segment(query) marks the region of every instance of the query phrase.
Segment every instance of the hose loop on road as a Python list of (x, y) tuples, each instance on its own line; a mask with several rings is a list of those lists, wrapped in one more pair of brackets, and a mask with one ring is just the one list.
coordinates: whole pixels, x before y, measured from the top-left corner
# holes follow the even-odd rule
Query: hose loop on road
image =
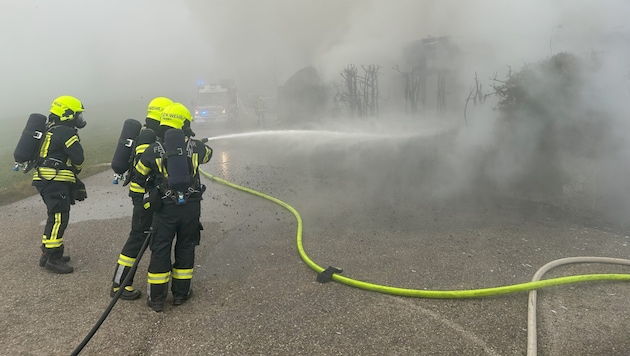
[[(594, 274), (569, 276), (496, 287), (465, 290), (434, 290), (399, 288), (371, 283), (354, 279), (337, 274), (332, 274), (332, 280), (350, 286), (366, 290), (382, 293), (408, 297), (438, 299), (459, 299), (483, 297), (527, 291), (561, 285), (592, 281), (630, 281), (630, 274)], [(296, 238), (298, 253), (304, 262), (317, 273), (322, 273), (325, 269), (310, 259), (304, 250), (302, 236), (302, 219), (298, 212), (288, 204), (278, 199), (257, 191), (233, 183), (199, 169), (201, 173), (209, 179), (231, 187), (269, 200), (283, 207), (292, 213), (297, 221), (297, 234)], [(630, 260), (624, 260), (629, 264)]]
[[(533, 356), (537, 355), (536, 307), (537, 289), (569, 284), (593, 281), (630, 281), (630, 274), (594, 274), (567, 276), (541, 280), (542, 275), (551, 269), (558, 266), (573, 263), (604, 263), (626, 265), (630, 265), (630, 260), (624, 259), (597, 257), (572, 257), (556, 260), (548, 263), (539, 269), (534, 276), (531, 282), (496, 287), (464, 290), (435, 290), (411, 289), (387, 286), (357, 280), (334, 273), (331, 278), (336, 282), (357, 288), (380, 293), (407, 297), (437, 299), (456, 299), (475, 298), (529, 291), (528, 310), (528, 333), (527, 356)], [(302, 237), (302, 219), (298, 212), (288, 204), (278, 199), (252, 189), (244, 187), (215, 176), (200, 169), (201, 173), (209, 179), (228, 186), (269, 200), (283, 207), (292, 213), (297, 221), (297, 234), (296, 239), (298, 252), (303, 261), (318, 274), (322, 273), (325, 269), (310, 259), (303, 248)]]

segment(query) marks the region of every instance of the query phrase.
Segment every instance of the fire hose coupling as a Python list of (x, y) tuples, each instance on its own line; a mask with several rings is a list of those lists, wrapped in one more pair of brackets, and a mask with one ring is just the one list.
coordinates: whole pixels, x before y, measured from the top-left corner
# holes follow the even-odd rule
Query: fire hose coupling
[(344, 272), (340, 269), (335, 268), (335, 267), (330, 266), (317, 275), (317, 281), (320, 283), (324, 283), (328, 282), (332, 280), (332, 275), (336, 273), (340, 273)]

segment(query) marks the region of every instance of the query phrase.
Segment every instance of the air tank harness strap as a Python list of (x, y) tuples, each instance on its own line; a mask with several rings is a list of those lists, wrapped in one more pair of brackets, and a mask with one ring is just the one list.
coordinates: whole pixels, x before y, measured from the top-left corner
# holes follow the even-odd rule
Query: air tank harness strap
[(178, 147), (174, 150), (172, 150), (166, 151), (163, 146), (161, 142), (156, 142), (157, 144), (155, 147), (155, 152), (159, 153), (163, 161), (167, 160), (170, 157), (174, 156), (183, 155), (183, 149), (179, 147)]
[(30, 130), (24, 129), (23, 132), (24, 135), (33, 137), (34, 138), (38, 140), (40, 140), (43, 136), (44, 133), (38, 130)]
[(64, 169), (68, 169), (67, 165), (65, 163), (58, 159), (47, 157), (49, 158), (44, 158), (40, 160), (39, 166), (42, 167), (49, 168), (53, 168), (57, 170)]
[(51, 168), (55, 169), (55, 175), (48, 181), (54, 180), (58, 174), (61, 169), (68, 169), (66, 164), (60, 160), (53, 158), (47, 157), (49, 158), (40, 158), (36, 166), (37, 173), (40, 179), (48, 180), (41, 176), (40, 168)]
[(162, 200), (168, 198), (178, 205), (182, 205), (187, 203), (189, 201), (193, 201), (200, 200), (201, 198), (202, 191), (189, 187), (186, 192), (182, 192), (178, 191), (168, 188), (163, 188), (164, 194)]
[(164, 151), (166, 157), (167, 158), (174, 156), (179, 156), (183, 155), (183, 151), (182, 148), (178, 147), (174, 150)]

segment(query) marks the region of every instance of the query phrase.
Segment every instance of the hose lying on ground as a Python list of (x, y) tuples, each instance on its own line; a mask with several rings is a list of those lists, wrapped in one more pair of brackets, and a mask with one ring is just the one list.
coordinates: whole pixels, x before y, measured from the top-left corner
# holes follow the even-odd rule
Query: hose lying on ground
[[(630, 260), (613, 258), (597, 257), (570, 257), (556, 260), (548, 263), (543, 266), (537, 271), (531, 281), (539, 281), (544, 274), (553, 268), (563, 265), (577, 263), (600, 263), (626, 265), (630, 265)], [(528, 333), (527, 356), (537, 356), (537, 323), (536, 319), (537, 299), (537, 291), (532, 289), (529, 293), (528, 302), (528, 323), (527, 325)]]
[[(518, 284), (488, 288), (465, 290), (424, 290), (393, 287), (375, 284), (350, 278), (333, 273), (332, 279), (337, 282), (358, 288), (382, 293), (402, 296), (437, 299), (456, 299), (473, 298), (505, 294), (525, 291), (554, 286), (581, 282), (610, 280), (619, 281), (630, 281), (630, 274), (595, 274), (561, 277), (545, 280), (539, 280)], [(283, 206), (297, 218), (297, 246), (299, 254), (305, 263), (318, 274), (326, 270), (314, 262), (305, 253), (302, 242), (302, 219), (294, 208), (280, 200), (262, 193), (227, 181), (201, 170), (202, 174), (212, 180), (269, 200)]]
[[(531, 282), (490, 288), (463, 290), (422, 290), (393, 287), (375, 284), (346, 277), (334, 272), (331, 276), (332, 280), (343, 284), (362, 289), (381, 293), (409, 297), (439, 299), (458, 299), (484, 297), (526, 291), (530, 291), (528, 306), (528, 356), (536, 356), (536, 289), (567, 284), (591, 281), (630, 281), (630, 274), (599, 274), (577, 275), (541, 280), (542, 275), (552, 268), (569, 263), (610, 263), (626, 265), (630, 265), (630, 260), (594, 257), (574, 257), (552, 261), (541, 268), (535, 275)], [(302, 219), (298, 212), (288, 204), (278, 199), (257, 191), (238, 185), (215, 176), (200, 169), (203, 175), (212, 180), (231, 187), (269, 200), (289, 210), (295, 217), (297, 221), (297, 248), (301, 258), (309, 267), (319, 274), (326, 270), (311, 260), (304, 250), (302, 242)]]
[(140, 250), (138, 255), (125, 279), (122, 282), (118, 291), (113, 296), (111, 301), (97, 322), (86, 336), (78, 346), (74, 350), (71, 355), (75, 356), (79, 354), (95, 334), (107, 317), (118, 300), (133, 276), (134, 276), (141, 258), (143, 254), (148, 246), (150, 239), (150, 232), (146, 232), (146, 237)]

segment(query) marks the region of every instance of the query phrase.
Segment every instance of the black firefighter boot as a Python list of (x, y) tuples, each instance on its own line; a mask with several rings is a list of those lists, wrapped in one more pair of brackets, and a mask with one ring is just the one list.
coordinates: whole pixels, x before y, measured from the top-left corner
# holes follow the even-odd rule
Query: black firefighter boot
[[(119, 291), (121, 283), (125, 280), (131, 269), (131, 267), (124, 266), (119, 264), (117, 264), (113, 280), (112, 286), (110, 289), (110, 297), (114, 297), (115, 294)], [(131, 277), (129, 283), (124, 289), (119, 298), (125, 300), (135, 300), (141, 297), (141, 292), (130, 285), (133, 283), (133, 277)]]
[(64, 261), (63, 256), (64, 247), (62, 246), (58, 248), (47, 249), (46, 253), (47, 257), (47, 262), (46, 260), (45, 268), (55, 273), (60, 274), (67, 274), (73, 272), (73, 267), (68, 265), (66, 261)]
[[(42, 253), (39, 260), (39, 266), (41, 267), (45, 267), (48, 259), (45, 253)], [(65, 262), (69, 262), (71, 260), (70, 256), (62, 256), (62, 260)]]
[[(39, 261), (39, 266), (41, 267), (45, 267), (48, 258), (46, 254), (46, 249), (44, 245), (42, 244), (41, 248), (42, 252)], [(65, 262), (69, 262), (70, 261), (70, 257), (68, 256), (62, 256), (62, 260)]]
[(152, 308), (156, 312), (161, 312), (163, 311), (168, 291), (168, 283), (161, 284), (148, 284), (147, 292), (148, 294), (147, 301), (147, 305)]
[(172, 304), (176, 306), (184, 304), (188, 299), (192, 297), (191, 279), (177, 279), (173, 278), (171, 284), (172, 282), (172, 288), (173, 300)]

